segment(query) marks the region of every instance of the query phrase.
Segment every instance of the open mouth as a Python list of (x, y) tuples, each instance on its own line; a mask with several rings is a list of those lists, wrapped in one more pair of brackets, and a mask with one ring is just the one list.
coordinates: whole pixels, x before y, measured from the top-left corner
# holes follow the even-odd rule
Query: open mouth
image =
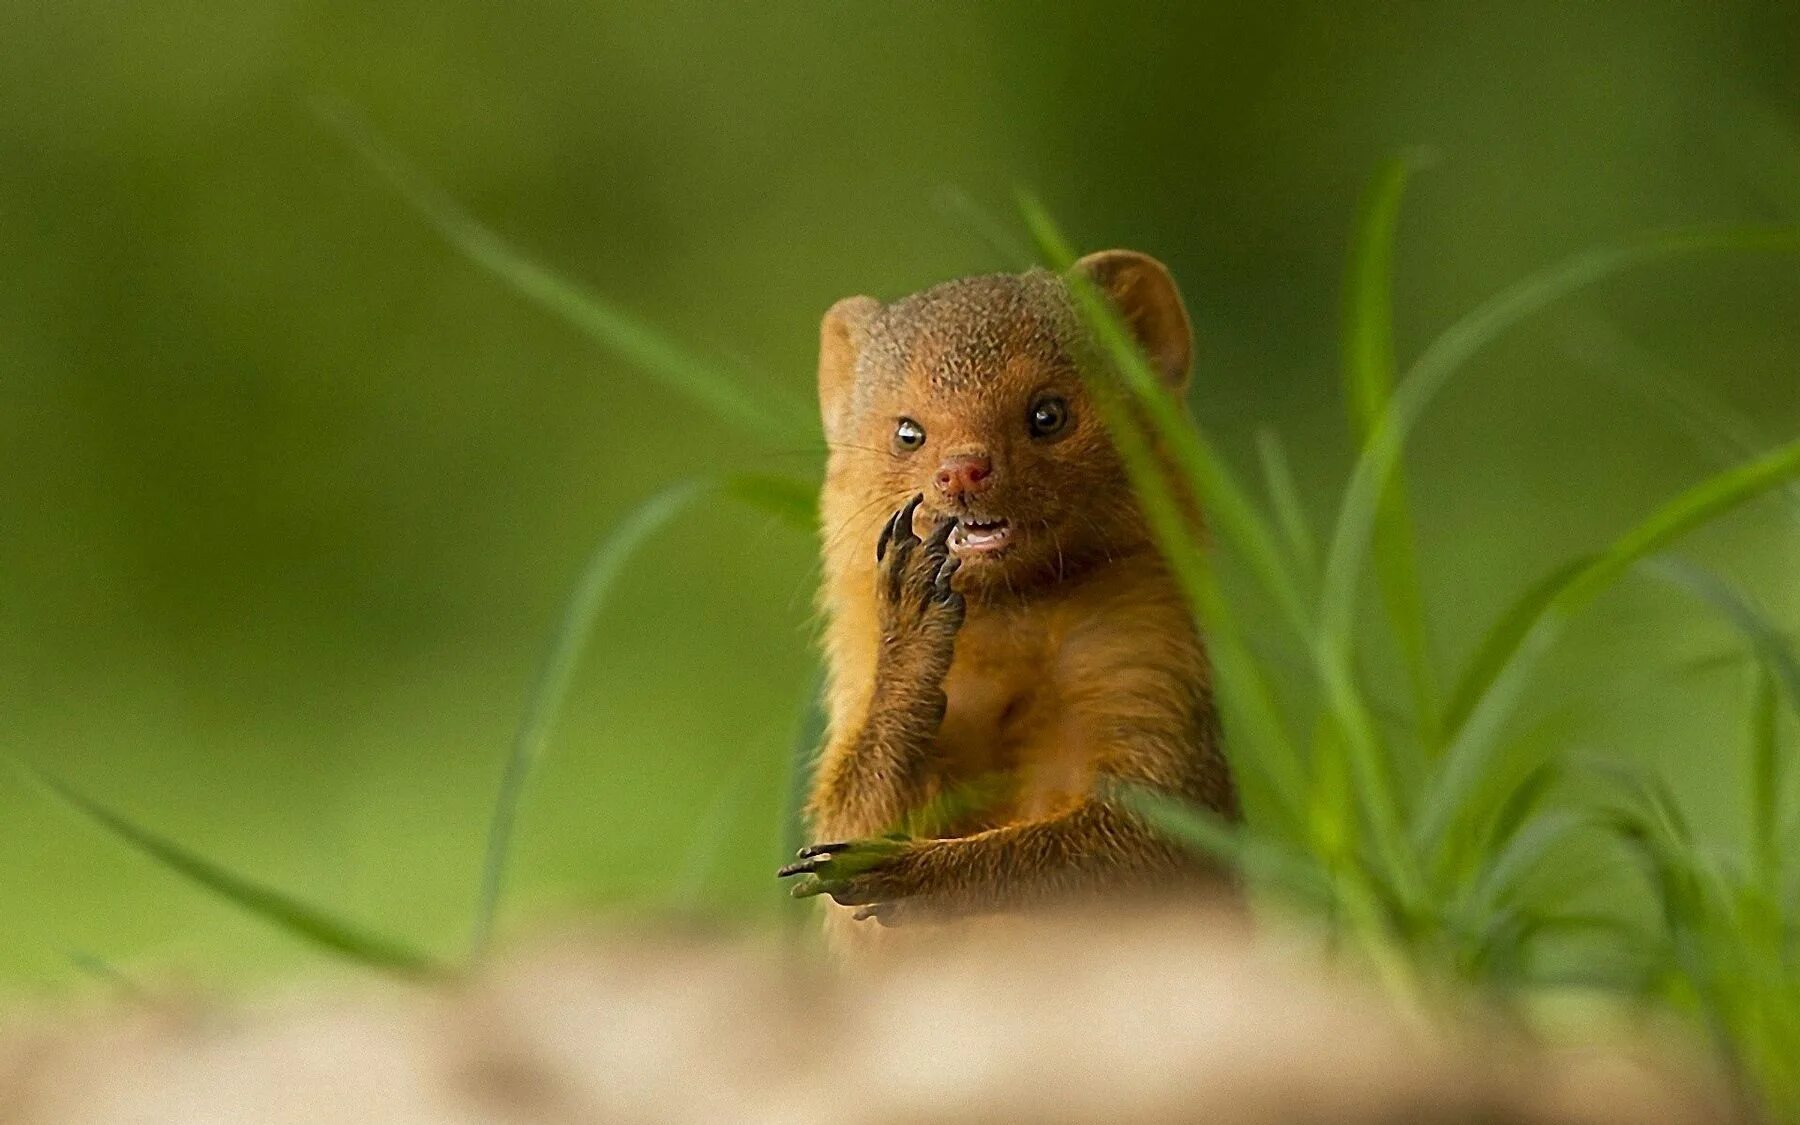
[(1010, 524), (1006, 519), (986, 520), (962, 519), (950, 536), (949, 543), (952, 550), (959, 555), (991, 554), (1003, 550), (1010, 541)]

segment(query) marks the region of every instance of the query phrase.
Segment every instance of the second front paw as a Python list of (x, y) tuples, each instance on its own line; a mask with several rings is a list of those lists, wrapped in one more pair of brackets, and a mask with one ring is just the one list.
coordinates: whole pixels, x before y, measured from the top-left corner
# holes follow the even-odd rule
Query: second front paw
[(777, 877), (795, 879), (790, 892), (795, 899), (826, 895), (842, 906), (872, 907), (904, 897), (904, 869), (913, 844), (904, 837), (885, 836), (858, 840), (814, 845), (801, 849), (795, 861), (780, 869)]

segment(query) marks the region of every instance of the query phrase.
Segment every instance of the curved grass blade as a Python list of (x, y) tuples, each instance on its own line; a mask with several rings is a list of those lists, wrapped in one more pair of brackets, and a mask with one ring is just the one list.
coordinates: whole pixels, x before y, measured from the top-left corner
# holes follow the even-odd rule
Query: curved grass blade
[(162, 835), (131, 820), (39, 767), (20, 762), (20, 767), (65, 805), (103, 829), (110, 836), (225, 902), (298, 939), (368, 967), (408, 977), (436, 976), (446, 972), (432, 957), (401, 942), (371, 932), (304, 901), (231, 870)]
[(737, 476), (721, 479), (680, 481), (645, 500), (604, 537), (586, 563), (568, 601), (509, 754), (489, 828), (471, 938), (472, 955), (479, 957), (489, 944), (504, 884), (519, 808), (529, 776), (543, 754), (555, 722), (561, 712), (573, 674), (597, 618), (624, 567), (649, 538), (702, 496), (717, 492), (745, 501), (799, 526), (811, 528), (810, 502), (803, 522), (795, 502), (801, 484), (767, 476)]
[(1789, 636), (1741, 592), (1715, 573), (1686, 560), (1666, 555), (1645, 560), (1639, 566), (1648, 573), (1683, 590), (1712, 608), (1743, 634), (1759, 659), (1787, 692), (1791, 708), (1800, 716), (1800, 659)]
[[(796, 722), (792, 740), (778, 838), (781, 862), (786, 863), (806, 844), (805, 808), (811, 789), (816, 761), (826, 733), (827, 719), (824, 703), (825, 677), (822, 669), (817, 669), (811, 681), (805, 703)], [(791, 903), (796, 901), (784, 893), (782, 901)]]
[(317, 98), (314, 106), (319, 117), (372, 168), (461, 255), (498, 278), (520, 295), (560, 317), (673, 392), (690, 400), (727, 424), (767, 437), (787, 439), (812, 432), (796, 408), (777, 413), (745, 391), (735, 378), (689, 352), (618, 305), (542, 266), (476, 219), (389, 146), (363, 118), (341, 100)]
[(794, 529), (810, 533), (816, 530), (819, 482), (784, 476), (745, 473), (732, 475), (723, 481), (723, 490), (726, 495), (773, 516)]
[(961, 187), (945, 184), (934, 194), (932, 201), (940, 215), (972, 234), (1009, 270), (1025, 270), (1036, 263), (1036, 258), (1011, 230), (992, 212), (979, 204)]
[[(1749, 458), (1770, 443), (1753, 421), (1631, 339), (1613, 325), (1592, 315), (1571, 317), (1563, 327), (1568, 346), (1580, 358), (1605, 374), (1613, 383), (1665, 414), (1699, 447), (1725, 465)], [(1781, 489), (1791, 520), (1800, 525), (1800, 482)]]
[[(1357, 794), (1375, 837), (1375, 850), (1388, 871), (1372, 881), (1399, 888), (1402, 911), (1416, 906), (1421, 886), (1417, 860), (1406, 848), (1391, 764), (1379, 746), (1374, 718), (1357, 685), (1347, 652), (1340, 659), (1321, 651), (1273, 533), (1203, 432), (1178, 409), (1110, 302), (1083, 278), (1070, 272), (1074, 254), (1043, 208), (1027, 196), (1022, 202), (1029, 223), (1053, 266), (1064, 272), (1083, 319), (1107, 352), (1130, 400), (1147, 417), (1156, 441), (1173, 455), (1175, 466), (1241, 553), (1298, 635), (1308, 640), (1333, 714), (1341, 729)], [(1101, 378), (1096, 399), (1125, 460), (1134, 486), (1166, 557), (1181, 576), (1186, 555), (1198, 559), (1185, 575), (1213, 650), (1219, 680), (1255, 717), (1265, 755), (1258, 761), (1274, 779), (1287, 809), (1305, 809), (1308, 789), (1296, 745), (1279, 713), (1273, 694), (1241, 638), (1209, 566), (1182, 522), (1157, 451), (1142, 434), (1132, 409), (1107, 403), (1119, 391)]]
[(755, 742), (747, 739), (744, 749), (716, 787), (706, 807), (692, 823), (686, 851), (674, 881), (670, 902), (681, 910), (696, 913), (705, 908), (707, 883), (730, 844), (730, 828), (741, 812), (752, 791), (751, 781), (758, 759)]
[[(1258, 766), (1272, 779), (1271, 791), (1286, 816), (1303, 829), (1305, 771), (1272, 689), (1260, 671), (1219, 588), (1217, 578), (1195, 532), (1162, 451), (1174, 450), (1179, 470), (1250, 562), (1251, 569), (1297, 627), (1303, 627), (1301, 602), (1271, 534), (1221, 460), (1159, 382), (1134, 339), (1104, 297), (1080, 277), (1069, 276), (1079, 313), (1098, 339), (1110, 363), (1108, 370), (1084, 373), (1104, 423), (1119, 452), (1150, 529), (1196, 617), (1206, 628), (1219, 683), (1239, 710), (1240, 732), (1262, 752), (1244, 764)], [(1021, 196), (1021, 210), (1051, 265), (1065, 274), (1075, 261), (1072, 250), (1045, 210), (1030, 196)], [(1148, 433), (1131, 406), (1141, 407), (1152, 425)]]
[(1323, 872), (1308, 857), (1161, 791), (1140, 785), (1118, 784), (1110, 787), (1105, 798), (1143, 820), (1150, 828), (1225, 865), (1254, 881), (1314, 904), (1328, 903), (1332, 889)]
[(1583, 555), (1559, 566), (1526, 590), (1488, 630), (1454, 689), (1442, 720), (1442, 729), (1447, 732), (1458, 732), (1466, 723), (1470, 714), (1516, 653), (1532, 628), (1547, 611), (1552, 601), (1578, 573), (1594, 563), (1597, 555)]
[(1467, 910), (1470, 917), (1483, 918), (1497, 911), (1519, 892), (1520, 885), (1544, 859), (1581, 831), (1599, 826), (1599, 820), (1589, 812), (1561, 809), (1554, 809), (1536, 814), (1523, 821), (1497, 851), (1469, 892)]
[(150, 992), (131, 976), (103, 957), (85, 950), (73, 949), (65, 952), (70, 965), (95, 981), (107, 986), (121, 998), (136, 1004), (148, 1004), (154, 1002)]
[(1467, 686), (1472, 701), (1462, 722), (1448, 731), (1442, 767), (1429, 790), (1418, 821), (1416, 838), (1427, 851), (1439, 842), (1485, 768), (1501, 725), (1516, 703), (1529, 670), (1557, 638), (1570, 618), (1637, 562), (1685, 534), (1800, 475), (1800, 441), (1791, 442), (1759, 458), (1703, 480), (1666, 503), (1600, 553), (1564, 569), (1532, 591), (1503, 621), (1497, 640), (1483, 646), (1479, 673)]
[(1684, 560), (1664, 556), (1641, 563), (1644, 570), (1679, 587), (1710, 606), (1746, 636), (1758, 660), (1750, 712), (1747, 808), (1750, 820), (1750, 868), (1753, 881), (1769, 902), (1778, 902), (1782, 892), (1782, 837), (1786, 822), (1782, 806), (1788, 787), (1788, 764), (1782, 760), (1777, 710), (1781, 691), (1785, 689), (1790, 707), (1800, 715), (1800, 659), (1786, 634), (1738, 590), (1715, 573)]
[(1766, 663), (1758, 663), (1750, 708), (1749, 738), (1750, 766), (1747, 784), (1747, 803), (1750, 820), (1751, 878), (1770, 902), (1779, 902), (1783, 885), (1781, 840), (1783, 824), (1781, 808), (1785, 782), (1781, 753), (1775, 675)]
[[(1391, 159), (1382, 166), (1364, 200), (1350, 248), (1346, 275), (1341, 349), (1342, 377), (1354, 434), (1361, 446), (1370, 442), (1393, 391), (1396, 364), (1392, 338), (1394, 261), (1400, 206), (1407, 182), (1425, 160), (1416, 152)], [(1374, 533), (1375, 563), (1386, 609), (1414, 700), (1414, 707), (1423, 741), (1428, 747), (1434, 744), (1437, 715), (1437, 687), (1418, 574), (1413, 526), (1402, 472), (1397, 464), (1379, 497)]]
[[(1108, 301), (1081, 277), (1068, 278), (1080, 312), (1109, 357), (1132, 402), (1149, 420), (1147, 429), (1205, 501), (1209, 518), (1243, 555), (1251, 571), (1298, 634), (1309, 632), (1304, 603), (1273, 533), (1217, 448), (1162, 384), (1127, 327), (1122, 322)], [(1021, 193), (1020, 206), (1026, 221), (1050, 265), (1065, 274), (1075, 264), (1074, 252), (1043, 206), (1033, 196)], [(1116, 412), (1126, 415), (1122, 402)]]
[(1357, 461), (1343, 499), (1328, 552), (1320, 608), (1321, 627), (1334, 646), (1345, 642), (1353, 626), (1356, 590), (1377, 522), (1381, 497), (1398, 467), (1404, 442), (1434, 397), (1469, 358), (1509, 329), (1566, 296), (1631, 268), (1670, 258), (1729, 251), (1800, 252), (1800, 227), (1748, 227), (1744, 228), (1680, 230), (1590, 249), (1521, 280), (1468, 314), (1440, 334), (1412, 366), (1389, 401)]
[[(1416, 856), (1407, 851), (1391, 764), (1382, 752), (1372, 716), (1356, 682), (1348, 651), (1324, 652), (1271, 530), (1199, 427), (1182, 415), (1108, 301), (1078, 276), (1069, 275), (1070, 287), (1083, 317), (1111, 359), (1133, 403), (1148, 419), (1152, 433), (1199, 495), (1222, 534), (1234, 544), (1297, 634), (1309, 641), (1330, 708), (1340, 726), (1358, 797), (1375, 837), (1375, 849), (1388, 871), (1374, 881), (1399, 888), (1406, 911), (1416, 905), (1421, 887)], [(1279, 734), (1265, 740), (1277, 756), (1264, 761), (1291, 805), (1305, 806), (1307, 789), (1295, 745), (1273, 707), (1273, 695), (1225, 622), (1230, 619), (1211, 574), (1197, 569), (1185, 579), (1198, 591), (1198, 609), (1216, 650), (1220, 683), (1239, 692), (1266, 713)], [(1020, 207), (1052, 266), (1066, 273), (1075, 262), (1072, 250), (1039, 202), (1025, 195)], [(1133, 484), (1155, 528), (1163, 470), (1150, 452), (1149, 469), (1132, 471)], [(1129, 469), (1137, 458), (1126, 450), (1136, 423), (1129, 410), (1114, 409), (1106, 422), (1119, 444)], [(1158, 542), (1179, 574), (1183, 543), (1191, 552), (1191, 537), (1180, 527), (1158, 531)]]
[(1295, 559), (1300, 571), (1300, 579), (1309, 588), (1316, 583), (1318, 576), (1317, 548), (1284, 445), (1273, 430), (1264, 427), (1257, 432), (1258, 455), (1262, 465), (1266, 488), (1289, 553)]

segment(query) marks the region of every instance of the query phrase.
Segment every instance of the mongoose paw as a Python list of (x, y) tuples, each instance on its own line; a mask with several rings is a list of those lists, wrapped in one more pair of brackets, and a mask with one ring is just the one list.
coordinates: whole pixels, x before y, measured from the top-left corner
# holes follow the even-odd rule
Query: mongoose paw
[(911, 907), (908, 902), (903, 900), (875, 903), (857, 908), (851, 917), (856, 921), (875, 921), (880, 927), (889, 928), (902, 924)]
[(897, 896), (890, 876), (896, 860), (912, 847), (905, 836), (890, 835), (860, 840), (818, 844), (800, 849), (795, 862), (778, 869), (778, 878), (800, 877), (792, 886), (791, 897), (804, 898), (827, 895), (840, 905), (870, 907)]
[(878, 592), (884, 645), (889, 647), (926, 640), (933, 650), (947, 655), (965, 615), (964, 596), (953, 589), (951, 582), (962, 561), (949, 551), (948, 540), (958, 521), (952, 517), (942, 518), (928, 539), (921, 540), (913, 529), (914, 516), (924, 497), (920, 493), (893, 515), (884, 527), (876, 547)]

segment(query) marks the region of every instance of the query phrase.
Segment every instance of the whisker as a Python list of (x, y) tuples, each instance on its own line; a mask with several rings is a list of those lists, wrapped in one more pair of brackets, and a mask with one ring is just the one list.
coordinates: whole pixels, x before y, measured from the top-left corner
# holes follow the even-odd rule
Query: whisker
[(827, 555), (838, 546), (841, 539), (863, 515), (873, 508), (884, 505), (896, 509), (914, 494), (915, 490), (908, 488), (889, 494), (879, 495), (873, 500), (861, 506), (841, 521), (839, 525), (824, 537), (821, 553)]
[(803, 455), (816, 456), (829, 452), (861, 452), (885, 457), (891, 455), (891, 450), (851, 443), (827, 441), (819, 444), (796, 447), (788, 447), (775, 451), (779, 455), (789, 455), (796, 456)]
[(1093, 531), (1095, 540), (1100, 546), (1101, 551), (1108, 563), (1115, 561), (1112, 550), (1110, 538), (1085, 510), (1077, 508), (1074, 513)]

